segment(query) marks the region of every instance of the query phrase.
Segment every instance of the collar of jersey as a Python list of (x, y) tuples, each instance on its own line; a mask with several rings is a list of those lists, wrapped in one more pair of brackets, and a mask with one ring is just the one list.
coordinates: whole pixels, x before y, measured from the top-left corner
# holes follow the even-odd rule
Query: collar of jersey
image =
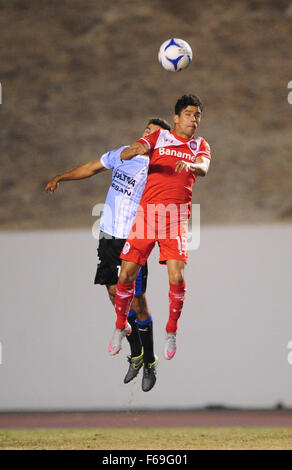
[(181, 140), (180, 141), (185, 143), (188, 142), (194, 138), (194, 136), (193, 136), (189, 138), (184, 138), (180, 136), (178, 136), (172, 129), (171, 133), (177, 140)]

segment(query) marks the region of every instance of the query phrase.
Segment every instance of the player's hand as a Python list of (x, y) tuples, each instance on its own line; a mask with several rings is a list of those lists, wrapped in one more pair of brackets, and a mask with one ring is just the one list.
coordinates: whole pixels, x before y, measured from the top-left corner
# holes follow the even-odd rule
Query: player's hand
[(53, 180), (49, 181), (45, 188), (45, 191), (48, 193), (53, 193), (58, 187), (59, 183), (55, 179), (51, 179)]
[(175, 172), (181, 173), (183, 171), (181, 170), (189, 171), (189, 165), (188, 163), (181, 160), (179, 161), (177, 161), (176, 165)]

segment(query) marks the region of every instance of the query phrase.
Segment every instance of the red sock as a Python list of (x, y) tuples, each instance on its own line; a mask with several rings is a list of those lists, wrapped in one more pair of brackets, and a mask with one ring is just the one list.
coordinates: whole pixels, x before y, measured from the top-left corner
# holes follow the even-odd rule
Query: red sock
[(173, 284), (169, 283), (170, 288), (169, 289), (169, 318), (168, 322), (166, 326), (166, 331), (170, 333), (176, 333), (178, 326), (178, 320), (181, 314), (185, 298), (186, 290), (186, 284), (184, 280), (181, 284)]
[(115, 300), (115, 309), (117, 316), (116, 324), (116, 328), (123, 330), (127, 325), (127, 321), (128, 315), (130, 308), (134, 295), (134, 288), (135, 282), (127, 283), (122, 283), (118, 280), (116, 291)]

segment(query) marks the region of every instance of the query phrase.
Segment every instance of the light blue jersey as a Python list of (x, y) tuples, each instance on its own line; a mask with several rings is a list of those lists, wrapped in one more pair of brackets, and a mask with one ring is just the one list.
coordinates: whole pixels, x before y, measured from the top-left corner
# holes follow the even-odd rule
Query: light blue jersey
[(113, 173), (111, 186), (107, 194), (104, 208), (101, 216), (100, 227), (102, 231), (119, 238), (127, 238), (132, 227), (144, 188), (146, 183), (149, 163), (149, 157), (137, 155), (130, 160), (121, 160), (120, 157), (121, 152), (128, 147), (124, 146), (116, 150), (110, 151), (101, 156), (100, 161), (105, 168), (112, 170)]

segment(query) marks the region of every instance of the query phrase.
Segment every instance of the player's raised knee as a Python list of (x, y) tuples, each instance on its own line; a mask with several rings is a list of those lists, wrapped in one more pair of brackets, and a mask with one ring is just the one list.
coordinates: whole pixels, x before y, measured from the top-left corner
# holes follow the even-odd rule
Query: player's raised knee
[(169, 282), (173, 284), (180, 284), (184, 281), (184, 277), (182, 272), (178, 271), (177, 272), (173, 272), (169, 274)]
[(130, 283), (134, 281), (135, 281), (141, 267), (141, 266), (136, 263), (125, 261), (123, 260), (120, 274), (119, 279), (121, 283)]
[(121, 270), (120, 276), (119, 279), (121, 283), (130, 283), (136, 280), (137, 275), (136, 273), (130, 270), (124, 269), (126, 270)]

